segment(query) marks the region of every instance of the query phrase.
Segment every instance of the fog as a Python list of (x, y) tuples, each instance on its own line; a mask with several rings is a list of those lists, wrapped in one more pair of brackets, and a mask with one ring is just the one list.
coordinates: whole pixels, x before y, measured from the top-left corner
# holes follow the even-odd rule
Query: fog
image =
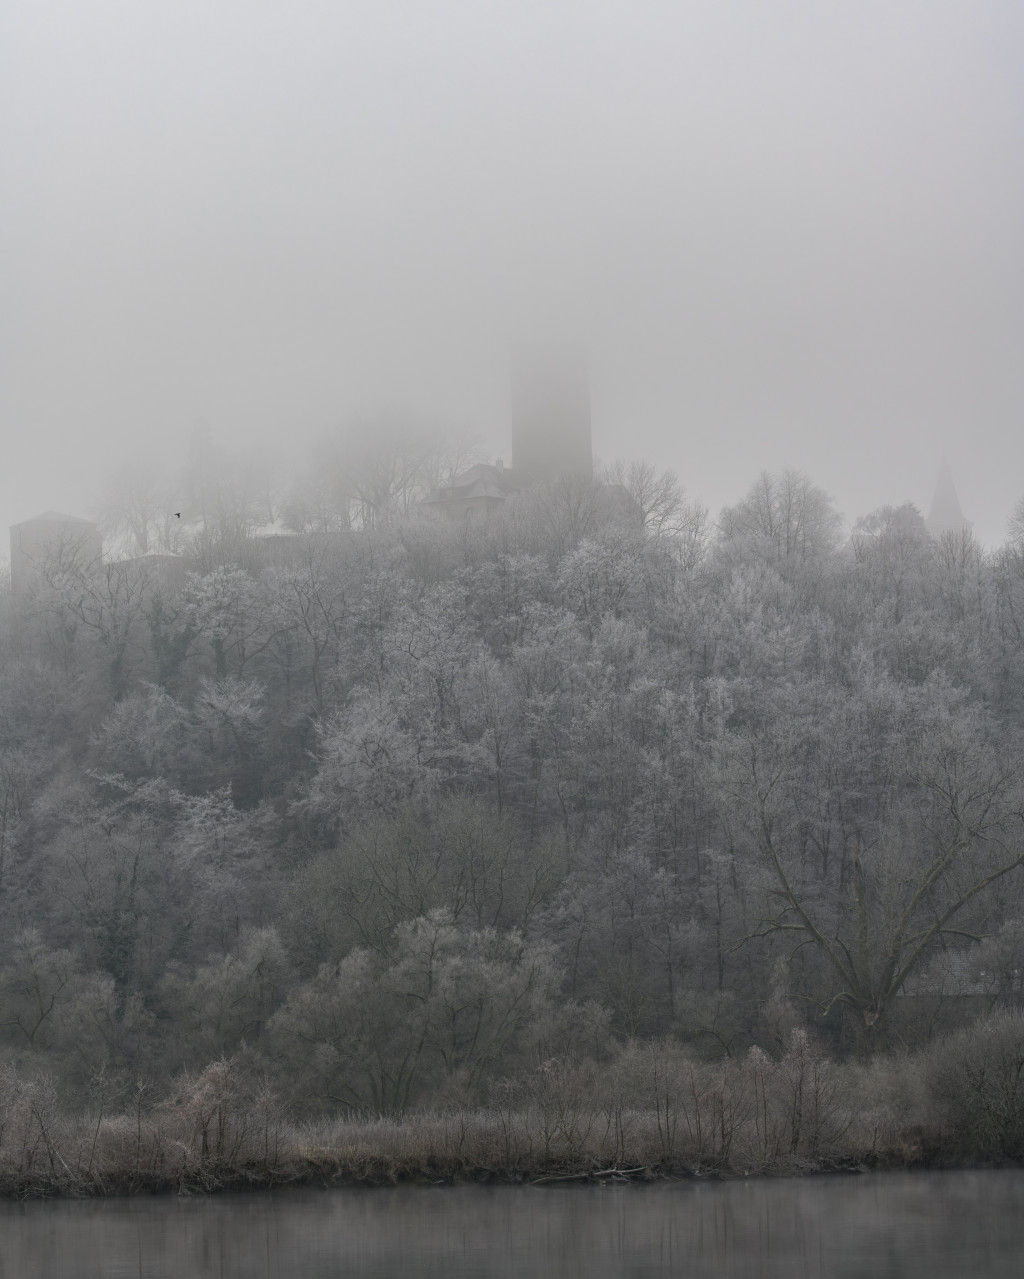
[(52, 507), (90, 515), (102, 477), (128, 452), (156, 453), (178, 464), (198, 424), (233, 448), (256, 443), (286, 454), (368, 408), (412, 412), (479, 435), (487, 452), (507, 450), (509, 354), (523, 341), (572, 340), (590, 352), (595, 450), (602, 460), (642, 457), (675, 469), (689, 494), (716, 510), (745, 491), (761, 467), (804, 469), (850, 519), (885, 503), (928, 503), (941, 457), (949, 458), (965, 513), (983, 542), (998, 543), (1024, 486), (1021, 235), (1024, 218), (1024, 12), (1008, 0), (909, 0), (839, 5), (505, 0), (271, 4), (264, 0), (136, 5), (125, 0), (9, 0), (0, 13), (2, 319), (0, 525)]

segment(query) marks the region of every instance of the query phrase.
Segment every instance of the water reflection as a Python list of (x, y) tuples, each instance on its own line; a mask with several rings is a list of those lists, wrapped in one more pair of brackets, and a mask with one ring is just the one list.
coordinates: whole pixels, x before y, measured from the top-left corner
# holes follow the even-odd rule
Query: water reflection
[(1024, 1172), (933, 1173), (643, 1186), (296, 1191), (204, 1198), (0, 1204), (0, 1279), (279, 1279), (327, 1279), (336, 1275), (369, 1279), (573, 1279), (653, 1279), (668, 1275), (713, 1279), (898, 1279), (1020, 1276), (1024, 1271)]

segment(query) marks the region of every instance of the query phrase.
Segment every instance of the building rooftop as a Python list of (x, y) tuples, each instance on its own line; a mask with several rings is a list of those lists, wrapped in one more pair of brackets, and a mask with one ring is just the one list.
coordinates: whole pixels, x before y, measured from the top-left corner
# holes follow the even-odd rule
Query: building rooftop
[(75, 516), (69, 515), (55, 511), (49, 510), (26, 520), (18, 522), (10, 527), (19, 527), (26, 524), (45, 523), (77, 524), (85, 526), (94, 526), (94, 521)]
[(526, 486), (526, 479), (511, 468), (498, 465), (482, 463), (468, 468), (447, 484), (441, 486), (428, 500), (428, 504), (437, 505), (456, 500), (489, 497), (503, 500), (517, 493)]

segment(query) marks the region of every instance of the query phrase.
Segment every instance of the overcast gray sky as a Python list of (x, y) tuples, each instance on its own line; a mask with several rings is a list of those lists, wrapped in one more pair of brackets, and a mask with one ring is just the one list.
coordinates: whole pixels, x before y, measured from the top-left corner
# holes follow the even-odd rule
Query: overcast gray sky
[(1024, 4), (1013, 0), (291, 0), (6, 0), (0, 6), (2, 525), (52, 506), (88, 515), (98, 477), (126, 448), (162, 446), (182, 460), (194, 424), (205, 421), (226, 443), (311, 436), (361, 408), (399, 405), (472, 428), (506, 453), (509, 351), (522, 340), (572, 335), (591, 350), (595, 450), (604, 459), (641, 457), (675, 468), (690, 494), (717, 508), (742, 494), (761, 468), (801, 467), (851, 516), (906, 499), (927, 507), (939, 461), (948, 456), (966, 513), (985, 542), (1001, 541), (1011, 506), (1024, 492)]

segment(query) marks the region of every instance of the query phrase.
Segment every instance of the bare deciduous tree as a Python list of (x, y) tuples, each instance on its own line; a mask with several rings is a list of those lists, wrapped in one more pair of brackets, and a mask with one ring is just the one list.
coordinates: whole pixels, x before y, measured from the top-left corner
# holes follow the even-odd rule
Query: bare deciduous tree
[(828, 554), (837, 546), (842, 522), (829, 496), (798, 471), (788, 470), (776, 475), (763, 471), (744, 499), (732, 507), (725, 507), (719, 517), (719, 533), (724, 544), (736, 548), (746, 545), (759, 546), (773, 560), (805, 559)]
[(808, 695), (806, 703), (725, 738), (713, 766), (722, 789), (722, 822), (742, 830), (760, 856), (765, 875), (762, 935), (793, 938), (796, 946), (811, 945), (822, 962), (823, 1011), (838, 1003), (855, 1012), (861, 1043), (873, 1049), (885, 1043), (894, 1002), (938, 946), (979, 940), (986, 896), (1001, 879), (1024, 868), (1024, 808), (1014, 766), (993, 749), (982, 716), (939, 680), (911, 693), (878, 676), (855, 697)]

